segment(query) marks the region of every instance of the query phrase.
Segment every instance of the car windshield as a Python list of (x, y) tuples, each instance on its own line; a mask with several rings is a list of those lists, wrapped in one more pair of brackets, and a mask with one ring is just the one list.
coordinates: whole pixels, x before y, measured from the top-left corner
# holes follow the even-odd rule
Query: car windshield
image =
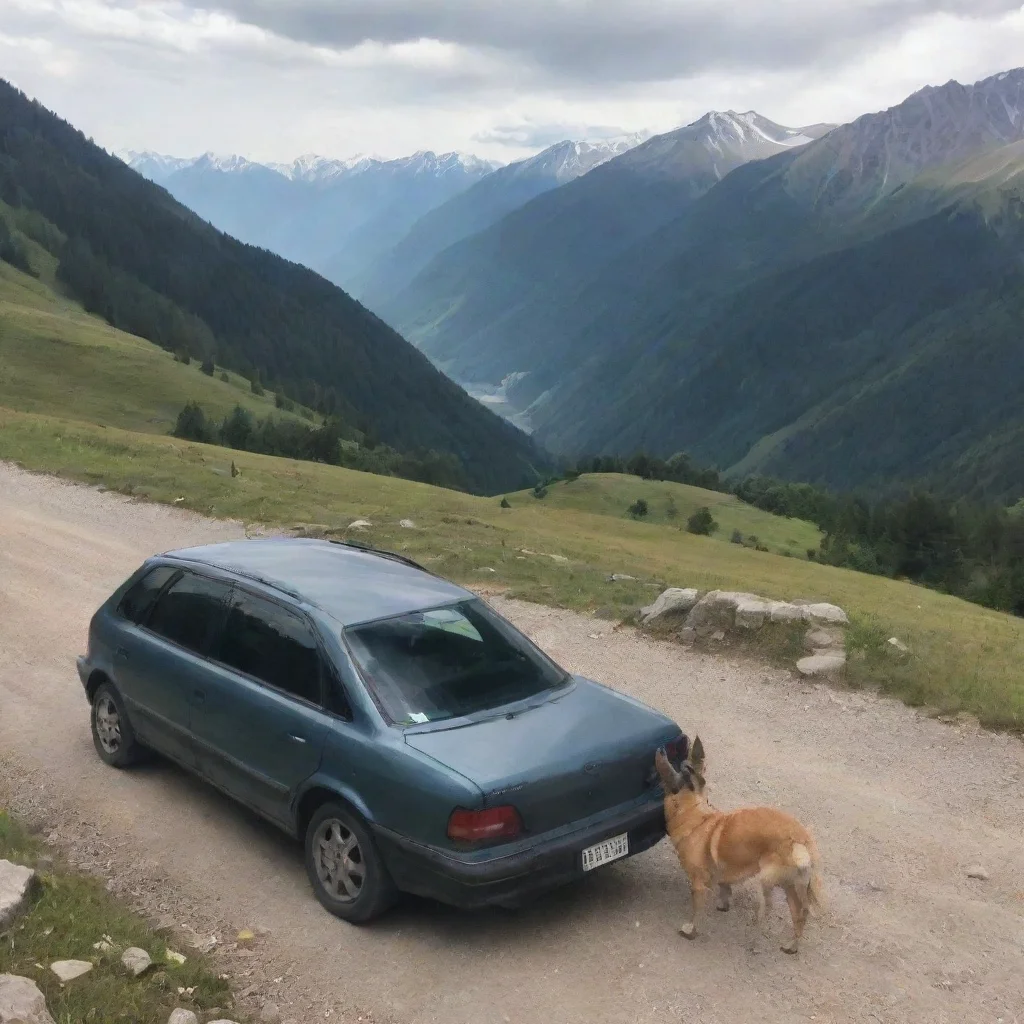
[(393, 721), (402, 724), (425, 723), (460, 717), (499, 708), (565, 685), (570, 677), (481, 601), (469, 600), (461, 603), (397, 616), (346, 630), (352, 652), (367, 682)]

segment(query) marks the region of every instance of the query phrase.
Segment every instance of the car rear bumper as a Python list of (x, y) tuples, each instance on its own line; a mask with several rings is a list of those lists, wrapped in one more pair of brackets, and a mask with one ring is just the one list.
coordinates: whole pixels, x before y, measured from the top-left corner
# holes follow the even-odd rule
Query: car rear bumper
[(467, 855), (418, 843), (379, 826), (374, 829), (379, 848), (395, 883), (400, 890), (466, 909), (494, 906), (515, 906), (536, 894), (584, 876), (581, 851), (606, 839), (625, 833), (629, 835), (629, 857), (655, 846), (665, 835), (663, 803), (660, 798), (617, 810), (578, 829), (547, 839), (511, 854), (503, 853), (501, 847), (493, 849), (493, 856)]

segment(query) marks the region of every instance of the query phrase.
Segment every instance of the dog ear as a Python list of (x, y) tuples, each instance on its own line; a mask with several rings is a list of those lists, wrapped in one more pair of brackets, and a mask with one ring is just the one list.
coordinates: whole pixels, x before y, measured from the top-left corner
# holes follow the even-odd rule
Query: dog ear
[(695, 736), (688, 758), (688, 762), (698, 774), (702, 773), (704, 765), (705, 759), (704, 749), (699, 736)]
[(672, 765), (664, 749), (659, 749), (655, 756), (655, 767), (665, 792), (671, 794), (679, 793), (685, 784), (684, 776), (677, 772)]

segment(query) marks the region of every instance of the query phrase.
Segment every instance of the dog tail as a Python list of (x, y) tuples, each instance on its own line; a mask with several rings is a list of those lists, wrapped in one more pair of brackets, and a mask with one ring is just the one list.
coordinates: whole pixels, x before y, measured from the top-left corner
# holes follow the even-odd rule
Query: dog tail
[(793, 847), (793, 862), (806, 886), (809, 906), (813, 913), (824, 909), (824, 895), (820, 869), (820, 856), (813, 838), (809, 837), (805, 843), (795, 843)]

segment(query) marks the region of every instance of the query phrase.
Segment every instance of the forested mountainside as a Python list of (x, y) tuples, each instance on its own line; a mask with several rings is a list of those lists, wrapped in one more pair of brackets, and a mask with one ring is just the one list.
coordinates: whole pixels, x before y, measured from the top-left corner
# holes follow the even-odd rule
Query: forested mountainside
[[(953, 492), (1016, 500), (1024, 491), (1023, 408), (1015, 397), (1023, 371), (1019, 324), (1024, 307), (1024, 151), (1024, 69), (966, 86), (953, 82), (916, 93), (901, 104), (834, 129), (814, 142), (742, 165), (591, 272), (551, 277), (549, 289), (523, 280), (524, 255), (510, 243), (490, 246), (481, 272), (470, 272), (467, 254), (485, 235), (463, 242), (463, 277), (444, 277), (428, 304), (391, 319), (460, 379), (496, 380), (520, 374), (509, 393), (517, 408), (527, 410), (540, 441), (563, 453), (627, 453), (638, 448), (666, 456), (681, 449), (733, 472), (766, 472), (841, 488), (927, 479)], [(493, 239), (512, 231), (512, 216), (485, 233)], [(530, 251), (544, 248), (544, 232), (537, 232)], [(616, 160), (599, 171), (615, 173)]]
[(60, 119), (6, 83), (0, 81), (0, 198), (11, 207), (36, 211), (67, 239), (51, 243), (59, 256), (58, 278), (73, 297), (115, 325), (171, 349), (202, 358), (214, 356), (220, 364), (262, 380), (306, 405), (341, 418), (402, 451), (433, 449), (458, 457), (470, 488), (489, 493), (532, 482), (543, 458), (529, 438), (475, 402), (373, 314), (317, 274), (222, 234)]

